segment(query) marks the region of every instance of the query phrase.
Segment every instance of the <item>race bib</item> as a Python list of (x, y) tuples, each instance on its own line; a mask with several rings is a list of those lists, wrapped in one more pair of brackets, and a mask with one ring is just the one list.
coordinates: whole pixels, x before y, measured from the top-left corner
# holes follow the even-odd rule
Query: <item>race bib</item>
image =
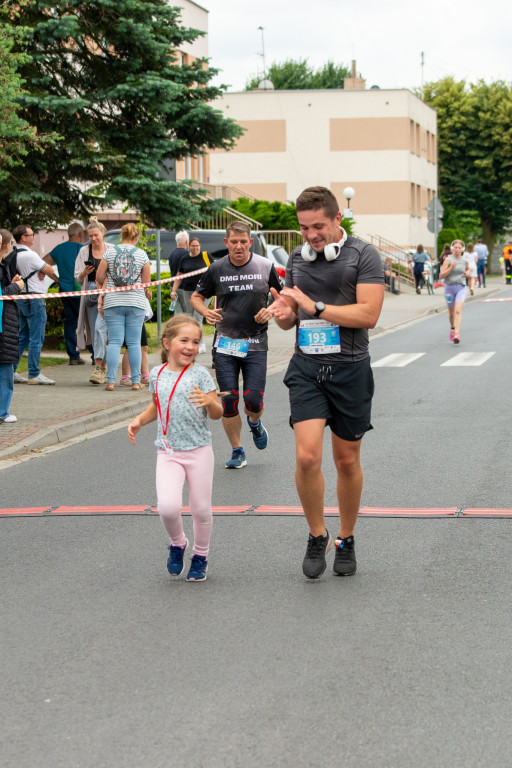
[(321, 319), (301, 320), (298, 332), (298, 345), (302, 352), (309, 354), (328, 354), (340, 352), (340, 330), (339, 326)]
[(217, 351), (220, 353), (234, 356), (242, 358), (246, 357), (249, 349), (249, 339), (234, 339), (221, 335), (219, 335), (216, 345)]

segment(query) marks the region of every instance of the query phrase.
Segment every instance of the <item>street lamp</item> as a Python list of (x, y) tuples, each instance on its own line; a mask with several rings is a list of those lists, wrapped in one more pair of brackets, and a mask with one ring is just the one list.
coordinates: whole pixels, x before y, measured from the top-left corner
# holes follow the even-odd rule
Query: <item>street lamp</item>
[(346, 199), (347, 203), (347, 207), (344, 211), (344, 218), (351, 219), (353, 218), (353, 212), (350, 206), (350, 201), (355, 195), (355, 191), (352, 187), (348, 186), (343, 190), (343, 194)]

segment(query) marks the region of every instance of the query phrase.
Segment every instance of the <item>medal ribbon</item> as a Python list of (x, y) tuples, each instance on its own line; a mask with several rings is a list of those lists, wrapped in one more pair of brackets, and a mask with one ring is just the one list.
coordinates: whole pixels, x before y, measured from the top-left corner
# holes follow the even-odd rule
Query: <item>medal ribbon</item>
[(155, 387), (155, 396), (157, 408), (161, 424), (164, 442), (166, 442), (167, 431), (169, 422), (170, 406), (171, 401), (177, 386), (182, 377), (191, 364), (187, 365), (181, 372), (176, 381), (173, 387), (168, 401), (165, 428), (164, 427), (161, 410), (160, 401), (158, 394), (158, 379), (162, 371), (167, 367), (167, 362), (159, 370), (156, 378)]

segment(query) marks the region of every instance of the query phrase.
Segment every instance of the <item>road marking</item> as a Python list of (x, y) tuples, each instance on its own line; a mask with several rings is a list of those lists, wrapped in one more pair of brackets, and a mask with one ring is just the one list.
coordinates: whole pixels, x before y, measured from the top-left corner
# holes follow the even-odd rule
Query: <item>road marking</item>
[(426, 354), (427, 353), (393, 353), (371, 364), (373, 368), (380, 367), (394, 367), (403, 368)]
[(495, 302), (512, 301), (512, 297), (505, 297), (501, 298), (493, 298), (485, 299), (482, 301), (487, 302)]
[(480, 366), (489, 360), (496, 352), (479, 353), (475, 352), (462, 352), (442, 364), (441, 367)]

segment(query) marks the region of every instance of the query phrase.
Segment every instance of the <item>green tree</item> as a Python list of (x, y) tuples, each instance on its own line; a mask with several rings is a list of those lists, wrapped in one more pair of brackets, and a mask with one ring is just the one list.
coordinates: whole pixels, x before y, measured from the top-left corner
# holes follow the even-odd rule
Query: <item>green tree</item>
[(437, 110), (439, 179), (440, 192), (443, 203), (459, 211), (477, 211), (483, 237), (491, 252), (495, 241), (510, 225), (512, 218), (512, 86), (500, 81), (488, 84), (483, 81), (468, 86), (464, 81), (457, 82), (450, 76), (437, 82), (426, 84), (424, 91), (424, 100)]
[(210, 104), (223, 90), (208, 84), (216, 70), (208, 69), (205, 59), (181, 66), (177, 52), (183, 43), (190, 43), (203, 33), (182, 26), (179, 8), (168, 5), (167, 0), (136, 2), (132, 0), (30, 0), (19, 9), (19, 17), (8, 22), (29, 28), (25, 43), (15, 42), (15, 52), (27, 56), (17, 70), (24, 83), (25, 93), (19, 94), (20, 115), (39, 135), (58, 134), (60, 139), (42, 152), (29, 149), (22, 166), (3, 183), (0, 192), (0, 219), (5, 226), (27, 219), (36, 227), (62, 223), (120, 201), (137, 210), (156, 226), (175, 228), (212, 214), (220, 202), (206, 200), (189, 186), (165, 179), (161, 169), (186, 155), (196, 156), (212, 148), (229, 149), (243, 130)]
[[(296, 213), (296, 208), (294, 203), (283, 203), (279, 201), (270, 202), (262, 200), (250, 200), (247, 198), (241, 198), (230, 203), (231, 207), (243, 214), (261, 223), (264, 230), (299, 230), (299, 226)], [(341, 224), (348, 234), (352, 233), (353, 220), (343, 219)]]
[[(344, 65), (328, 61), (319, 70), (314, 70), (308, 63), (307, 59), (294, 60), (290, 59), (280, 63), (274, 62), (269, 67), (266, 76), (273, 84), (276, 90), (315, 89), (344, 88), (344, 78), (350, 77), (350, 69)], [(246, 84), (246, 90), (252, 90), (258, 87), (259, 82), (264, 78), (256, 77)]]
[(481, 226), (480, 217), (476, 211), (464, 210), (458, 210), (446, 202), (444, 205), (443, 226), (442, 230), (438, 234), (438, 249), (439, 253), (442, 251), (445, 243), (450, 243), (455, 239), (462, 239), (466, 244), (471, 241), (475, 243), (476, 239), (480, 236)]
[[(7, 179), (11, 170), (23, 162), (23, 158), (28, 152), (31, 147), (35, 150), (44, 143), (25, 120), (19, 115), (19, 106), (17, 100), (22, 90), (21, 78), (17, 70), (27, 58), (22, 54), (12, 52), (15, 44), (20, 43), (27, 34), (27, 30), (20, 26), (13, 28), (12, 21), (16, 20), (16, 11), (9, 0), (1, 0), (0, 5), (0, 181)], [(21, 0), (19, 7), (26, 3), (26, 0)]]

